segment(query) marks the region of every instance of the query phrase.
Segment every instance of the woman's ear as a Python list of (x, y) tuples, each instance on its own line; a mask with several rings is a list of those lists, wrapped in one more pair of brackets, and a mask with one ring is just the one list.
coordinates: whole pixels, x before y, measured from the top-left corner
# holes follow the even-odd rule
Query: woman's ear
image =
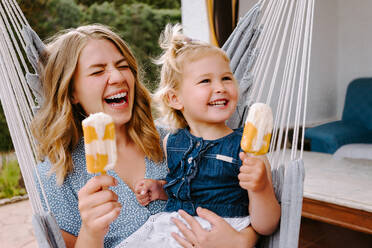
[(183, 109), (183, 105), (181, 100), (177, 93), (174, 89), (170, 89), (167, 94), (168, 100), (170, 107), (171, 107), (177, 110), (181, 110)]
[(71, 98), (69, 99), (71, 99), (71, 103), (74, 104), (80, 103), (79, 102), (79, 101), (76, 95), (75, 91), (73, 91), (72, 94)]

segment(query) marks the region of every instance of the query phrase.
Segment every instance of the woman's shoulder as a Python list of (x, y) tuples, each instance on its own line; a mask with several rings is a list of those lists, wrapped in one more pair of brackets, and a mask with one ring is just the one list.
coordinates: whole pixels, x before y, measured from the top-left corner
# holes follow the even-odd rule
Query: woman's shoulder
[(85, 151), (84, 140), (82, 137), (72, 153), (72, 157), (74, 168), (72, 173), (79, 174), (86, 172), (86, 168)]
[[(86, 172), (85, 157), (84, 144), (83, 140), (80, 140), (77, 146), (72, 153), (73, 166), (72, 171), (68, 172), (64, 181), (61, 187), (70, 186), (68, 187), (78, 188), (86, 181), (82, 179), (89, 177)], [(51, 186), (56, 184), (56, 174), (52, 164), (48, 158), (46, 158), (38, 164), (36, 169), (42, 183), (47, 184)]]
[(170, 131), (169, 127), (162, 125), (161, 125), (157, 123), (156, 128), (160, 136), (160, 140), (162, 141), (170, 132)]

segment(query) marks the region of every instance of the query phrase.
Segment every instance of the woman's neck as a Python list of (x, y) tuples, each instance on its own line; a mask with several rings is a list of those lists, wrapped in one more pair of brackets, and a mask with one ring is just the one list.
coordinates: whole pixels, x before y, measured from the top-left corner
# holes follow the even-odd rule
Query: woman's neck
[(115, 128), (116, 141), (117, 147), (119, 147), (123, 145), (126, 146), (132, 144), (133, 142), (129, 135), (128, 131), (126, 126), (121, 126), (123, 127)]
[(189, 129), (190, 133), (197, 137), (201, 137), (205, 140), (215, 140), (223, 137), (231, 133), (233, 130), (226, 125), (225, 123), (220, 123), (222, 124), (207, 124), (203, 125), (199, 124), (195, 125), (189, 125)]

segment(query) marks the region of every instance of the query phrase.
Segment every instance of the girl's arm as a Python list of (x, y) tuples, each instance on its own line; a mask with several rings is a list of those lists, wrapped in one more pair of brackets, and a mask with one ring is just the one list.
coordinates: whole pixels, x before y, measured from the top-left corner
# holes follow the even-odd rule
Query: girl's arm
[(167, 181), (163, 180), (147, 179), (142, 179), (136, 183), (134, 192), (138, 201), (142, 206), (146, 206), (151, 202), (155, 200), (168, 200), (168, 196), (163, 188)]
[(249, 248), (254, 247), (259, 237), (252, 227), (250, 226), (240, 231), (237, 231), (222, 218), (211, 211), (203, 208), (198, 207), (197, 212), (198, 216), (210, 222), (212, 227), (210, 231), (203, 229), (197, 221), (183, 210), (179, 210), (180, 215), (187, 221), (191, 228), (190, 230), (184, 223), (177, 219), (172, 219), (185, 238), (183, 238), (179, 235), (173, 232), (172, 235), (181, 246), (186, 247), (215, 248), (223, 248), (227, 247), (234, 248)]
[(281, 213), (280, 206), (275, 196), (271, 178), (271, 171), (269, 163), (266, 157), (251, 157), (242, 152), (240, 153), (240, 157), (243, 162), (243, 164), (240, 169), (240, 173), (238, 177), (239, 178), (241, 187), (248, 190), (249, 202), (249, 210), (251, 223), (256, 232), (263, 235), (269, 235), (275, 231), (279, 223)]

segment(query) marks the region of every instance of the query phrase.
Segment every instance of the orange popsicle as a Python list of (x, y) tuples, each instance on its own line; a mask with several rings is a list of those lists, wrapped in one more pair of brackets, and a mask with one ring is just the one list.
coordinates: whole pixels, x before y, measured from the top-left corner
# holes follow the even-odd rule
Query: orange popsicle
[(99, 113), (91, 114), (90, 116), (83, 120), (82, 124), (83, 128), (85, 147), (87, 169), (88, 173), (106, 173), (107, 170), (114, 168), (117, 158), (114, 123), (113, 122), (111, 116), (110, 116), (101, 112)]
[(273, 128), (273, 115), (271, 109), (267, 104), (261, 103), (255, 103), (250, 107), (246, 121), (244, 127), (243, 134), (241, 142), (241, 147), (244, 152), (249, 153), (256, 155), (262, 155), (267, 153), (269, 148), (272, 130)]

